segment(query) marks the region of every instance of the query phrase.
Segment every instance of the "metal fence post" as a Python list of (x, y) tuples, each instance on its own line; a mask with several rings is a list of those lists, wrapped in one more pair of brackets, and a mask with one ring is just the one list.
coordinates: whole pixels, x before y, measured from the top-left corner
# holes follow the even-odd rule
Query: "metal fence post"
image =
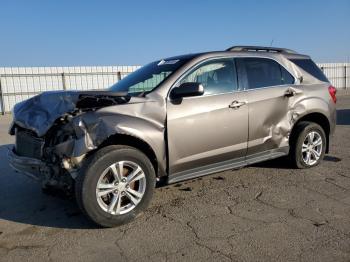
[(117, 78), (119, 82), (121, 79), (121, 72), (119, 70), (117, 73)]
[(0, 96), (1, 110), (1, 114), (4, 115), (5, 113), (5, 109), (4, 100), (1, 81), (1, 75), (0, 77)]
[(66, 83), (65, 74), (63, 73), (61, 74), (62, 80), (62, 84), (63, 90), (66, 90)]
[(344, 88), (346, 91), (347, 87), (347, 67), (345, 64), (344, 69)]

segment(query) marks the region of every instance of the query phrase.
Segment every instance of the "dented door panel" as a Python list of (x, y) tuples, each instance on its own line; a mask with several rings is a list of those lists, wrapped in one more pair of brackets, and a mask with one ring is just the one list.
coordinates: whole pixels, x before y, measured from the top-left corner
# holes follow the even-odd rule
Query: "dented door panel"
[[(328, 84), (321, 84), (319, 85), (300, 85), (284, 86), (265, 88), (247, 91), (247, 96), (249, 115), (249, 127), (248, 150), (247, 155), (251, 155), (256, 153), (278, 148), (289, 147), (289, 137), (295, 124), (301, 119), (307, 115), (314, 113), (318, 113), (325, 116), (330, 124), (330, 133), (333, 133), (336, 115), (335, 104), (329, 101)], [(292, 96), (285, 96), (290, 90), (296, 93)]]
[(248, 148), (247, 155), (265, 151), (280, 147), (288, 146), (288, 139), (291, 127), (291, 106), (295, 97), (288, 97), (285, 95), (288, 90), (289, 86), (279, 86), (281, 87), (261, 88), (262, 89), (248, 90), (246, 93), (248, 104), (249, 129)]

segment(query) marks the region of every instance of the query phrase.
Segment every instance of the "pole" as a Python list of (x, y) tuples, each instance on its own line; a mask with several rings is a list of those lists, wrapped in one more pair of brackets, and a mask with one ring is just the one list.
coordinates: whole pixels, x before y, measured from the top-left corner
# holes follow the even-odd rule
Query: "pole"
[(1, 75), (0, 77), (0, 96), (1, 110), (1, 114), (4, 115), (5, 113), (4, 99), (3, 94), (1, 82)]
[(117, 73), (117, 78), (119, 82), (121, 79), (121, 72), (119, 70)]
[(347, 67), (345, 64), (344, 69), (344, 88), (347, 89)]
[(61, 74), (62, 80), (62, 84), (63, 90), (66, 90), (66, 83), (65, 74), (63, 73)]

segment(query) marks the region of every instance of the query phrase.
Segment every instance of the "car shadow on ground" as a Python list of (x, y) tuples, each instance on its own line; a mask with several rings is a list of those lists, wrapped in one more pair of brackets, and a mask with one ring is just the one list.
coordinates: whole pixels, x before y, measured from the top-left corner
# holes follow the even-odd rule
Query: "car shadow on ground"
[[(264, 168), (279, 169), (295, 169), (294, 165), (293, 167), (292, 165), (287, 157), (283, 157), (279, 158), (262, 162), (252, 165), (252, 167)], [(332, 162), (340, 162), (342, 159), (335, 156), (329, 155), (325, 155), (323, 161)]]
[(292, 169), (293, 167), (287, 157), (282, 157), (280, 158), (269, 160), (262, 162), (256, 163), (250, 166), (253, 166), (251, 167), (263, 168), (282, 169)]
[(44, 194), (41, 189), (41, 184), (21, 174), (14, 172), (9, 165), (7, 159), (7, 148), (12, 145), (0, 145), (0, 219), (19, 223), (57, 228), (76, 229), (93, 229), (98, 227), (88, 220), (80, 210), (75, 201), (74, 197), (68, 197), (58, 193), (51, 195)]
[(350, 109), (338, 109), (337, 112), (337, 125), (350, 125)]

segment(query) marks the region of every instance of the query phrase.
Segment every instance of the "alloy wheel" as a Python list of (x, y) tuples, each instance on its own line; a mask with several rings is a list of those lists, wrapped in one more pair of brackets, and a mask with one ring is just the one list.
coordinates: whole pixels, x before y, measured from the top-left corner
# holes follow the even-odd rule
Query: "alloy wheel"
[(311, 166), (317, 163), (321, 156), (323, 143), (321, 135), (316, 131), (312, 131), (307, 134), (307, 135), (304, 140), (302, 146), (302, 158), (305, 164)]
[(96, 196), (98, 204), (104, 211), (113, 215), (119, 215), (128, 213), (136, 207), (141, 201), (146, 189), (146, 177), (144, 172), (139, 165), (131, 161), (120, 161), (113, 164), (106, 168), (100, 176), (96, 188)]

